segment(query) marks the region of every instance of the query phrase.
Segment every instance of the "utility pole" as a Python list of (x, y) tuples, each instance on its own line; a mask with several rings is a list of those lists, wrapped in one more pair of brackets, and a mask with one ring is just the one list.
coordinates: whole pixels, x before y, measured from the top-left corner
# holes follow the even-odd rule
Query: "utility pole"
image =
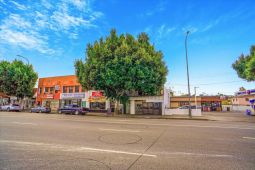
[(196, 93), (196, 89), (200, 87), (194, 87), (195, 95), (195, 105), (197, 110), (197, 102)]
[(188, 90), (189, 104), (189, 117), (192, 118), (191, 109), (191, 100), (190, 89), (189, 74), (188, 58), (187, 43), (187, 38), (190, 32), (191, 31), (187, 31), (186, 33), (185, 42), (186, 56), (186, 62), (187, 76), (188, 86)]
[(29, 61), (28, 58), (21, 55), (17, 55), (17, 56), (22, 58), (26, 60), (28, 65), (29, 65)]

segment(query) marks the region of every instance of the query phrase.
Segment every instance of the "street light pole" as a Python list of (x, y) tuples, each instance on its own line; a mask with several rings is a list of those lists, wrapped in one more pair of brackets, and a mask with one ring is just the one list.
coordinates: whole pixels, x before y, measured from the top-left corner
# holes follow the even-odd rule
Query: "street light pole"
[(185, 42), (186, 56), (186, 62), (187, 76), (188, 86), (188, 90), (189, 104), (189, 117), (191, 118), (192, 117), (191, 110), (191, 100), (190, 89), (189, 74), (188, 58), (187, 43), (187, 38), (190, 32), (191, 31), (187, 31), (186, 33)]
[(28, 65), (29, 65), (29, 61), (28, 58), (21, 55), (17, 55), (17, 56), (22, 58), (26, 60)]
[(194, 87), (195, 95), (195, 105), (197, 110), (197, 102), (196, 93), (196, 89), (200, 87)]

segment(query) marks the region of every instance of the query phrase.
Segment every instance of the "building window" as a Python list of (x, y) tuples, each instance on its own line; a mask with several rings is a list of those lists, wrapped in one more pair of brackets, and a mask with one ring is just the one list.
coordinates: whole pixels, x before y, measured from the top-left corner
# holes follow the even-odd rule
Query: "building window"
[(49, 92), (49, 87), (45, 87), (44, 92), (47, 93)]
[(41, 94), (42, 92), (42, 88), (39, 88), (39, 89), (38, 93)]
[(63, 86), (63, 93), (67, 93), (67, 86)]
[(69, 86), (69, 93), (73, 93), (73, 86)]
[(55, 87), (50, 87), (50, 93), (53, 94), (54, 88)]
[(75, 93), (79, 93), (79, 86), (75, 86)]

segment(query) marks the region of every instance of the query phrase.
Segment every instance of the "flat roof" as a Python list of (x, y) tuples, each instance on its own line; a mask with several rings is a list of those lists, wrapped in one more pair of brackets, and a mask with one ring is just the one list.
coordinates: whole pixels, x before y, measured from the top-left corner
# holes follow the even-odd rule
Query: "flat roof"
[(40, 79), (53, 78), (64, 77), (77, 76), (75, 75), (65, 75), (61, 76), (56, 76), (46, 77), (42, 77), (38, 79)]

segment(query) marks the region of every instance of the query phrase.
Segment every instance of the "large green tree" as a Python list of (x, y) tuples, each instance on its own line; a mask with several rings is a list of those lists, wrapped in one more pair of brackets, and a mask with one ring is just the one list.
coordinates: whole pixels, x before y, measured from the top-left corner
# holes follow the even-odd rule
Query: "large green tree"
[(115, 100), (118, 105), (119, 101), (125, 105), (130, 95), (134, 92), (144, 95), (155, 95), (161, 90), (166, 81), (167, 69), (165, 62), (163, 60), (163, 55), (161, 51), (157, 51), (150, 43), (148, 35), (146, 33), (142, 33), (136, 38), (129, 34), (125, 34), (117, 35), (116, 31), (114, 28), (107, 37), (94, 42), (94, 44), (89, 44), (87, 45), (85, 61), (77, 60), (75, 63), (76, 74), (79, 81), (85, 89), (103, 90), (107, 98)]
[(33, 95), (33, 89), (36, 83), (38, 76), (36, 72), (34, 70), (32, 65), (25, 64), (21, 61), (19, 60), (15, 60), (11, 62), (5, 61), (1, 61), (0, 64), (0, 92), (6, 93), (8, 95), (15, 96), (19, 98), (30, 97)]
[(246, 56), (245, 57), (242, 53), (239, 58), (239, 59), (235, 61), (236, 62), (232, 64), (233, 69), (236, 70), (237, 73), (239, 77), (248, 81), (255, 81), (255, 45), (252, 45), (250, 49), (250, 54)]

